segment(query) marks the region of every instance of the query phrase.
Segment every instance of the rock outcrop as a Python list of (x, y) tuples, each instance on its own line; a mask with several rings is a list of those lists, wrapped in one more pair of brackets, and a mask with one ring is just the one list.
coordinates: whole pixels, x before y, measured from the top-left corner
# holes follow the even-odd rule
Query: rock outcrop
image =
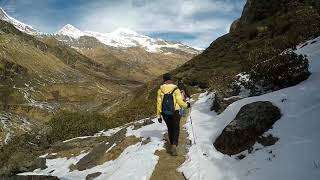
[(281, 113), (278, 107), (274, 106), (272, 103), (267, 101), (263, 102), (256, 102), (246, 105), (242, 107), (234, 120), (225, 128), (221, 134), (214, 143), (215, 148), (222, 153), (230, 155), (234, 155), (239, 153), (252, 147), (261, 135), (262, 135), (271, 128), (275, 122), (281, 118)]

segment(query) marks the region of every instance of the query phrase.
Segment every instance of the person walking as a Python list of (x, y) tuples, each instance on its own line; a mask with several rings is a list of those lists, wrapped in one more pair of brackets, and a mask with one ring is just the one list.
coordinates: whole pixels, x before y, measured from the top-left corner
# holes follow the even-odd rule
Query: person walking
[(174, 84), (173, 83), (172, 76), (168, 73), (167, 73), (163, 75), (163, 80), (164, 82), (160, 87), (157, 94), (157, 114), (159, 123), (162, 123), (162, 120), (164, 120), (167, 126), (170, 144), (171, 144), (171, 155), (176, 156), (177, 156), (177, 149), (179, 137), (180, 126), (180, 122), (181, 116), (179, 112), (182, 107), (186, 107), (190, 108), (190, 103), (184, 101), (181, 92), (178, 87)]
[[(187, 89), (184, 84), (182, 80), (180, 79), (179, 78), (177, 85), (182, 95), (184, 101), (186, 102), (190, 102), (190, 99), (191, 97), (188, 92)], [(186, 116), (188, 111), (187, 110), (186, 108), (181, 108), (180, 113), (180, 115), (184, 117)]]
[(191, 97), (187, 90), (187, 89), (184, 84), (182, 80), (178, 80), (178, 84), (177, 85), (181, 92), (185, 101), (188, 101)]

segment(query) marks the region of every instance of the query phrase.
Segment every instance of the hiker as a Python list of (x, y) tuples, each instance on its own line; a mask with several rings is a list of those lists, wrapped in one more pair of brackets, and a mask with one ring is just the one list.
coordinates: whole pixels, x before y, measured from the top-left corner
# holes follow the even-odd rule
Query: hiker
[(178, 84), (177, 85), (181, 92), (185, 101), (188, 101), (191, 97), (188, 92), (183, 82), (181, 81), (183, 80), (178, 80)]
[[(191, 97), (188, 92), (184, 84), (180, 78), (178, 81), (178, 84), (177, 85), (182, 95), (183, 99), (185, 102), (189, 102)], [(186, 108), (181, 108), (180, 113), (181, 116), (185, 116), (187, 113), (185, 112), (187, 112)]]
[(173, 84), (172, 76), (168, 73), (167, 73), (163, 75), (163, 78), (164, 84), (160, 86), (160, 89), (158, 90), (157, 97), (157, 114), (159, 123), (162, 123), (162, 119), (164, 120), (167, 126), (168, 130), (169, 139), (171, 146), (171, 153), (173, 156), (177, 156), (177, 148), (179, 136), (180, 126), (180, 120), (181, 116), (179, 112), (179, 111), (182, 107), (186, 107), (190, 108), (190, 103), (188, 102), (184, 102), (183, 99), (182, 95), (179, 89), (176, 85)]

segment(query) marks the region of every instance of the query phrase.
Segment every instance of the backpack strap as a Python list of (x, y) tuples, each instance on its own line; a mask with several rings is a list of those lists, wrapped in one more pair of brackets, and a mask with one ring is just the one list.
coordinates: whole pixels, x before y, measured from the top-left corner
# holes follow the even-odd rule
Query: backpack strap
[(160, 91), (164, 94), (167, 94), (165, 93), (164, 93), (162, 89), (160, 87)]
[(171, 95), (178, 89), (180, 88), (176, 87), (169, 93), (164, 93), (164, 92), (160, 87), (160, 91), (164, 94), (171, 94)]
[(172, 95), (177, 89), (180, 89), (177, 87), (175, 87), (170, 94)]

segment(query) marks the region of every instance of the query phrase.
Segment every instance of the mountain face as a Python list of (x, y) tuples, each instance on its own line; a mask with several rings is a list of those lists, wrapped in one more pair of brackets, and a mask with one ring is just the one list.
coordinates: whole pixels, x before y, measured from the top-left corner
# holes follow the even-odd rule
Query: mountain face
[(117, 78), (99, 64), (69, 47), (54, 39), (47, 40), (39, 39), (18, 30), (11, 24), (5, 21), (0, 20), (0, 123), (0, 146), (7, 143), (12, 138), (27, 131), (33, 130), (38, 128), (42, 129), (55, 113), (61, 111), (93, 111), (108, 114), (118, 107), (118, 102), (122, 97), (127, 99), (124, 104), (134, 95), (136, 88), (144, 84), (135, 81), (131, 81)]
[(141, 35), (129, 29), (118, 29), (109, 33), (101, 33), (89, 31), (82, 31), (71, 25), (67, 25), (52, 36), (47, 36), (46, 39), (54, 38), (75, 49), (100, 64), (114, 75), (121, 78), (143, 82), (147, 82), (168, 71), (172, 70), (181, 65), (196, 55), (201, 51), (177, 42), (171, 42), (160, 39), (154, 39), (147, 36)]
[(18, 29), (21, 31), (31, 35), (39, 35), (40, 33), (40, 32), (34, 29), (29, 25), (27, 25), (11, 17), (0, 7), (0, 19), (8, 22), (12, 24)]

